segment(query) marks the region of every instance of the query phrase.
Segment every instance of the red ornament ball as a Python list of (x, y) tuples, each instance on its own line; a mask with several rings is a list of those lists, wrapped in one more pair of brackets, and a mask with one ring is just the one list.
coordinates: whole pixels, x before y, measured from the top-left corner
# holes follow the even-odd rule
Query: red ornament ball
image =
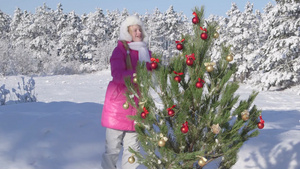
[(189, 129), (188, 128), (187, 126), (183, 126), (185, 127), (181, 127), (181, 132), (185, 134), (186, 133), (187, 133)]
[(182, 50), (183, 48), (183, 44), (179, 43), (176, 45), (176, 47), (178, 50)]
[(188, 58), (186, 61), (186, 63), (188, 66), (192, 66), (194, 61), (192, 58)]
[(175, 115), (175, 111), (171, 109), (171, 110), (168, 111), (168, 115), (171, 117), (173, 117)]
[(259, 122), (257, 125), (259, 129), (263, 129), (264, 127), (264, 123)]
[(201, 82), (197, 82), (196, 84), (196, 88), (203, 88), (203, 83)]
[(179, 76), (175, 76), (174, 79), (176, 81), (179, 83), (181, 81), (181, 77)]
[(209, 37), (208, 36), (206, 32), (201, 34), (201, 39), (205, 40)]
[(142, 111), (141, 116), (144, 120), (145, 119), (147, 115), (144, 111), (143, 113)]
[(194, 23), (195, 24), (199, 23), (199, 18), (195, 17), (192, 19), (193, 24)]
[(151, 64), (151, 68), (154, 69), (155, 69), (159, 66), (158, 65), (156, 62), (152, 62)]

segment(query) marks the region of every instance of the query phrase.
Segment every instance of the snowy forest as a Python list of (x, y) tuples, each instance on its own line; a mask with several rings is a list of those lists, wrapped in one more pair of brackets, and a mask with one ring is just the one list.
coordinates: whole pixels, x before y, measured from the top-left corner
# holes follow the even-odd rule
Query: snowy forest
[[(74, 12), (64, 13), (62, 4), (58, 4), (57, 9), (51, 9), (46, 4), (36, 9), (35, 14), (17, 8), (12, 17), (0, 11), (0, 76), (21, 75), (49, 75), (91, 73), (109, 68), (109, 59), (118, 39), (119, 29), (120, 24), (127, 16), (132, 15), (125, 9), (121, 11), (117, 10), (104, 12), (100, 7), (94, 12), (80, 16)], [(295, 0), (278, 1), (275, 5), (270, 3), (261, 11), (253, 11), (253, 4), (248, 2), (241, 11), (234, 2), (225, 17), (212, 15), (206, 17), (209, 22), (213, 21), (218, 23), (219, 38), (213, 43), (218, 47), (208, 53), (213, 60), (219, 58), (222, 45), (230, 45), (234, 60), (238, 65), (238, 72), (234, 75), (234, 80), (259, 86), (261, 90), (275, 89), (285, 89), (291, 86), (299, 84), (300, 76), (300, 2)], [(173, 56), (179, 53), (175, 41), (181, 40), (183, 34), (190, 34), (192, 30), (192, 13), (188, 16), (174, 10), (172, 5), (164, 12), (154, 8), (153, 13), (137, 14), (145, 24), (146, 30), (149, 35), (149, 47), (152, 52), (162, 56), (166, 62)]]

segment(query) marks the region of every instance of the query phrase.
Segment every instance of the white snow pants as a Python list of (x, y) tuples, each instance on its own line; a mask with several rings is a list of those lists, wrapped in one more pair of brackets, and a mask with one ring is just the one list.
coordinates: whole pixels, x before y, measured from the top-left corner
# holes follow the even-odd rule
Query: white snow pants
[(116, 130), (108, 128), (106, 128), (106, 142), (105, 151), (103, 155), (101, 164), (103, 169), (117, 169), (117, 163), (119, 155), (119, 154), (123, 146), (122, 165), (122, 169), (135, 169), (140, 165), (137, 163), (137, 158), (135, 158), (136, 160), (133, 164), (128, 163), (128, 158), (133, 154), (128, 151), (130, 146), (133, 150), (138, 151), (140, 147), (138, 142), (137, 139), (137, 134), (136, 132), (124, 131)]

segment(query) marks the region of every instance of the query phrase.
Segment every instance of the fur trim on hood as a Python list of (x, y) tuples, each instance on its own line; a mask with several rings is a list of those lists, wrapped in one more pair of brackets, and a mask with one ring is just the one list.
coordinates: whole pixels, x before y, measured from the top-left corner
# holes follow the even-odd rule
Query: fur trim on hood
[(120, 29), (120, 33), (119, 40), (133, 41), (132, 40), (132, 38), (128, 31), (128, 27), (132, 25), (139, 25), (141, 27), (143, 36), (143, 41), (147, 43), (148, 41), (148, 36), (146, 32), (145, 31), (144, 25), (142, 21), (136, 16), (132, 15), (133, 16), (128, 16), (122, 23)]

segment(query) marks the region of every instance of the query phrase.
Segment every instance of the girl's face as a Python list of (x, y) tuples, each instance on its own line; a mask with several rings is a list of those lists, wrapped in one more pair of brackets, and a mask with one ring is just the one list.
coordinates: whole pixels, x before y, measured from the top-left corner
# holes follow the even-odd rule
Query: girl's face
[(143, 40), (142, 30), (140, 26), (138, 25), (131, 25), (133, 26), (129, 26), (128, 31), (129, 29), (129, 34), (131, 35), (133, 43), (134, 42), (139, 42)]

